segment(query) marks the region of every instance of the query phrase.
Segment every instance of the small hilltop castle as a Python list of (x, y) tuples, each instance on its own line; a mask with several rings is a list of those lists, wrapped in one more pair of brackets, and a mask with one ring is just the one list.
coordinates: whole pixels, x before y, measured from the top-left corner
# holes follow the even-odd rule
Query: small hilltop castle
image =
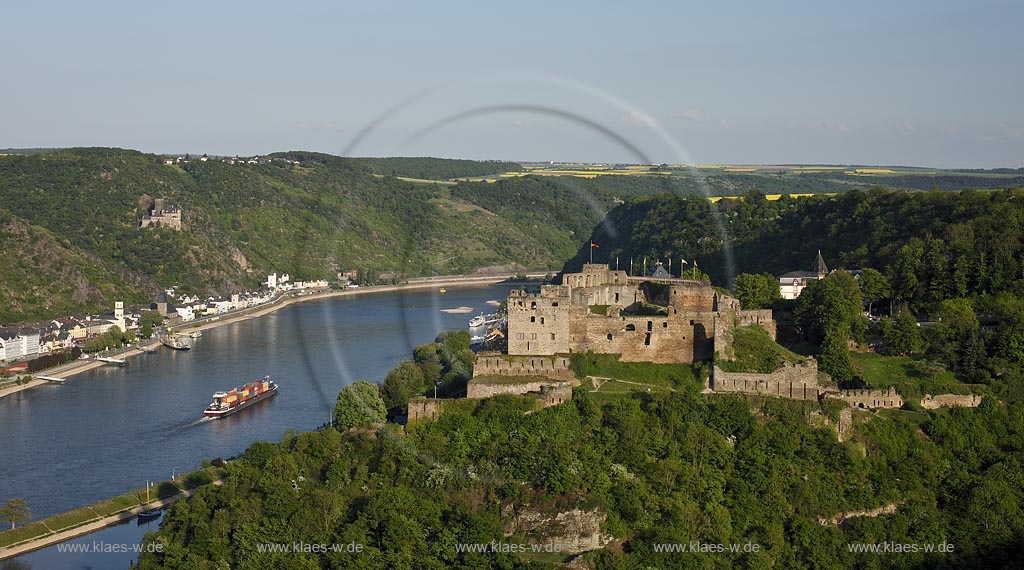
[(152, 207), (147, 214), (143, 216), (140, 225), (141, 228), (154, 227), (165, 227), (180, 231), (182, 228), (182, 211), (174, 206), (165, 204), (164, 198), (156, 198)]
[(775, 326), (771, 310), (744, 310), (737, 299), (712, 287), (710, 282), (658, 276), (656, 272), (650, 277), (629, 277), (625, 271), (615, 270), (600, 264), (585, 264), (581, 272), (562, 275), (562, 285), (544, 285), (538, 294), (531, 295), (522, 290), (513, 290), (508, 299), (508, 355), (513, 356), (545, 356), (575, 352), (618, 353), (623, 362), (688, 363), (709, 359), (718, 351), (726, 330), (736, 326), (759, 324), (775, 338)]

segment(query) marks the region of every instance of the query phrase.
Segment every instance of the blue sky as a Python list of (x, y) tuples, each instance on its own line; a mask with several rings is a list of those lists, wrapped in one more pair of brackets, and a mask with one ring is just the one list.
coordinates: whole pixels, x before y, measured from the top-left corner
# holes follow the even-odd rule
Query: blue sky
[(1019, 34), (1024, 2), (742, 2), (680, 3), (517, 2), (233, 3), (42, 2), (6, 4), (0, 31), (4, 83), (0, 91), (0, 147), (117, 146), (152, 152), (202, 152), (233, 155), (299, 149), (358, 155), (405, 155), (542, 160), (715, 163), (848, 163), (967, 167), (1024, 166), (1024, 34)]

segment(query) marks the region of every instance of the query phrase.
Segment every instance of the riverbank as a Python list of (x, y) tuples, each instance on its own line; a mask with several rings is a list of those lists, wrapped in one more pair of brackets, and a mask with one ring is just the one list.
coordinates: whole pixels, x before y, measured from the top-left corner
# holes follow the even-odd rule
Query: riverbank
[[(195, 331), (203, 331), (238, 322), (261, 317), (296, 303), (344, 297), (409, 290), (466, 286), (490, 285), (508, 282), (508, 276), (477, 276), (442, 276), (434, 278), (413, 278), (402, 284), (360, 287), (336, 291), (330, 291), (297, 295), (291, 294), (285, 295), (273, 302), (194, 324), (187, 323), (174, 327), (176, 331), (183, 334)], [(34, 374), (66, 378), (106, 365), (102, 362), (91, 360), (77, 360)], [(34, 379), (25, 384), (0, 389), (0, 398), (25, 390), (48, 384), (45, 380)], [(130, 359), (146, 353), (134, 347), (113, 355), (120, 358)], [(140, 345), (146, 349), (161, 347), (161, 343), (156, 340), (149, 340)], [(527, 277), (541, 277), (546, 273), (528, 273)]]
[(85, 535), (136, 517), (142, 512), (151, 509), (161, 509), (177, 501), (191, 496), (198, 489), (208, 484), (219, 485), (223, 482), (224, 470), (215, 468), (208, 468), (191, 473), (177, 479), (151, 485), (154, 492), (164, 496), (145, 501), (146, 489), (136, 490), (92, 505), (42, 519), (11, 530), (0, 532), (0, 561)]

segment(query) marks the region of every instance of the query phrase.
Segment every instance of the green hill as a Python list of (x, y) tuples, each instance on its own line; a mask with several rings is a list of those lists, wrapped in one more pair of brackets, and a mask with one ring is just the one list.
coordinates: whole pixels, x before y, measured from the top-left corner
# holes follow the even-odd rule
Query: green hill
[[(575, 249), (577, 238), (601, 219), (604, 210), (578, 211), (570, 217), (528, 213), (529, 205), (490, 211), (474, 192), (453, 191), (446, 185), (418, 184), (394, 178), (392, 174), (437, 178), (475, 175), (515, 169), (515, 164), (419, 158), (399, 159), (352, 159), (314, 153), (290, 152), (262, 157), (256, 164), (212, 158), (167, 166), (162, 157), (121, 149), (92, 148), (0, 157), (0, 201), (19, 230), (8, 228), (2, 243), (9, 269), (0, 275), (0, 321), (20, 321), (109, 306), (115, 298), (145, 299), (160, 286), (179, 285), (185, 290), (204, 293), (225, 292), (255, 286), (267, 272), (286, 272), (298, 278), (332, 278), (340, 270), (355, 269), (368, 276), (395, 273), (406, 275), (459, 274), (489, 266), (515, 263), (533, 268), (555, 267)], [(157, 197), (183, 210), (184, 230), (139, 228), (139, 222)], [(35, 250), (51, 252), (51, 262), (41, 263)], [(32, 236), (15, 242), (14, 233)], [(78, 278), (65, 279), (73, 267)], [(483, 182), (459, 186), (493, 186)]]

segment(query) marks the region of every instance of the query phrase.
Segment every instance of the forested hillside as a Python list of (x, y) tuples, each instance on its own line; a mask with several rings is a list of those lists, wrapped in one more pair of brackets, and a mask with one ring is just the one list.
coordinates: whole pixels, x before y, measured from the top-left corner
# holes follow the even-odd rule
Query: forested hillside
[[(724, 199), (716, 203), (694, 198), (670, 196), (630, 199), (612, 211), (590, 237), (601, 246), (595, 250), (595, 262), (612, 262), (627, 270), (631, 258), (638, 272), (644, 261), (673, 258), (677, 275), (681, 258), (696, 264), (717, 284), (732, 287), (735, 275), (766, 273), (767, 288), (777, 290), (776, 276), (792, 270), (809, 270), (819, 248), (830, 269), (869, 270), (858, 280), (845, 271), (812, 284), (795, 303), (774, 303), (778, 309), (795, 310), (796, 323), (804, 339), (821, 348), (822, 369), (841, 382), (858, 375), (845, 348), (848, 341), (877, 346), (884, 354), (921, 356), (953, 372), (960, 381), (990, 385), (1003, 399), (1024, 400), (1024, 190), (941, 192), (906, 192), (875, 190), (838, 195), (769, 201), (755, 191), (740, 199)], [(861, 311), (873, 306), (887, 318), (869, 327)], [(576, 269), (589, 258), (589, 247), (583, 247), (565, 269)], [(744, 296), (759, 279), (748, 275), (738, 290)]]
[[(571, 555), (461, 552), (459, 545), (558, 541), (543, 530), (509, 535), (515, 518), (532, 512), (549, 519), (576, 508), (606, 519), (599, 527), (616, 540), (582, 556), (576, 568), (971, 568), (1012, 567), (1024, 532), (1021, 435), (1024, 431), (1024, 410), (1019, 403), (1006, 407), (989, 399), (978, 409), (866, 414), (849, 440), (839, 444), (833, 429), (809, 427), (807, 417), (819, 403), (700, 394), (695, 381), (678, 392), (638, 393), (602, 402), (582, 387), (562, 406), (533, 411), (529, 400), (510, 396), (452, 403), (438, 420), (416, 423), (403, 436), (395, 426), (287, 435), (281, 444), (257, 442), (239, 460), (228, 463), (224, 486), (209, 486), (171, 508), (159, 531), (145, 540), (164, 545), (160, 554), (145, 548), (139, 568), (282, 568), (553, 568)], [(888, 543), (953, 546), (953, 550), (885, 555), (851, 552), (847, 545)], [(264, 552), (260, 544), (362, 545), (359, 552)], [(665, 545), (758, 545), (757, 552), (659, 552)], [(852, 517), (841, 526), (827, 521), (845, 512), (885, 507), (895, 513), (882, 517)]]
[[(16, 242), (9, 227), (1, 246), (10, 263), (0, 277), (0, 320), (7, 322), (55, 316), (73, 310), (108, 308), (115, 298), (143, 300), (163, 286), (180, 285), (188, 292), (226, 292), (256, 285), (267, 272), (287, 272), (297, 278), (332, 278), (338, 270), (355, 269), (368, 278), (393, 271), (406, 275), (456, 274), (491, 265), (512, 263), (539, 268), (555, 267), (576, 248), (573, 233), (586, 231), (604, 215), (604, 210), (579, 211), (568, 228), (563, 218), (533, 215), (505, 208), (495, 213), (451, 193), (446, 185), (409, 183), (390, 176), (441, 177), (466, 176), (516, 168), (513, 164), (431, 159), (351, 159), (313, 153), (279, 153), (253, 164), (213, 159), (166, 165), (161, 157), (120, 149), (73, 149), (30, 155), (0, 157), (0, 207), (25, 236)], [(167, 228), (139, 228), (139, 222), (157, 197), (183, 210), (183, 232)], [(68, 259), (71, 251), (78, 262), (42, 262), (42, 257)], [(76, 266), (79, 278), (65, 279)]]

